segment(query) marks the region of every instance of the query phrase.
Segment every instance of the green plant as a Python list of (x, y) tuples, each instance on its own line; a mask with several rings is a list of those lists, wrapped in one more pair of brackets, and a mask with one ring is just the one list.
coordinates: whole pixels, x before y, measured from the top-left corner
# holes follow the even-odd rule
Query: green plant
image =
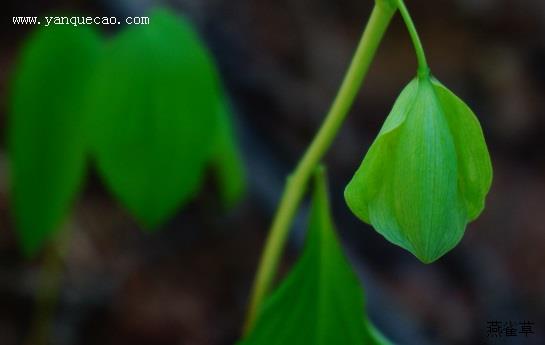
[[(244, 189), (243, 171), (230, 119), (228, 102), (212, 59), (188, 23), (165, 10), (152, 12), (150, 25), (125, 29), (104, 43), (93, 30), (59, 26), (41, 29), (24, 48), (12, 90), (10, 121), (10, 143), (14, 213), (23, 251), (29, 255), (35, 255), (63, 221), (83, 179), (86, 156), (94, 160), (106, 185), (143, 227), (150, 230), (156, 229), (198, 192), (207, 165), (214, 167), (220, 187), (220, 196), (227, 207), (236, 202)], [(241, 345), (294, 344), (391, 344), (372, 324), (365, 312), (363, 292), (336, 236), (329, 208), (325, 172), (319, 165), (347, 115), (392, 18), (398, 9), (405, 22), (414, 46), (418, 63), (417, 76), (402, 92), (377, 137), (345, 191), (346, 202), (356, 216), (370, 224), (388, 240), (408, 250), (425, 263), (433, 262), (450, 250), (460, 241), (467, 224), (481, 213), (492, 179), (492, 168), (480, 125), (470, 108), (432, 76), (419, 37), (403, 0), (377, 0), (342, 85), (318, 133), (288, 180), (270, 231), (254, 284)], [(275, 290), (272, 286), (291, 223), (302, 201), (311, 176), (315, 176), (309, 229), (305, 246), (296, 264)]]
[[(326, 316), (313, 318), (299, 313), (309, 297), (294, 297), (291, 290), (306, 289), (304, 293), (313, 295), (315, 306), (323, 306), (317, 314), (328, 309), (327, 287), (331, 282), (327, 272), (321, 272), (319, 282), (312, 286), (301, 271), (314, 252), (312, 227), (302, 257), (276, 291), (269, 294), (292, 220), (304, 196), (309, 178), (322, 159), (348, 112), (384, 34), (394, 13), (399, 10), (407, 27), (414, 46), (418, 63), (417, 77), (402, 92), (360, 167), (346, 189), (345, 198), (351, 210), (362, 220), (370, 224), (390, 241), (410, 251), (425, 263), (434, 261), (451, 249), (460, 241), (467, 223), (477, 217), (484, 207), (484, 200), (492, 181), (492, 170), (488, 153), (478, 121), (467, 105), (431, 76), (422, 45), (403, 0), (377, 0), (345, 78), (329, 112), (311, 144), (288, 180), (268, 237), (255, 280), (244, 330), (246, 344), (323, 344), (335, 342), (327, 337), (339, 331), (340, 325), (335, 326), (336, 319)], [(329, 260), (324, 249), (321, 259), (314, 263), (315, 268), (305, 267), (310, 276), (314, 270), (326, 270), (340, 261)], [(385, 344), (390, 343), (382, 337), (364, 339), (355, 337), (344, 339), (341, 343)], [(351, 295), (352, 287), (344, 279), (337, 279), (335, 289)], [(289, 327), (288, 320), (296, 314), (307, 327)], [(362, 333), (371, 328), (369, 322), (356, 321)], [(348, 333), (354, 325), (347, 321), (342, 325)], [(336, 300), (339, 314), (344, 310), (342, 300)], [(319, 185), (315, 193), (324, 196)], [(323, 218), (329, 217), (322, 207)], [(327, 241), (335, 242), (334, 237), (328, 237)], [(315, 211), (317, 202), (315, 197), (313, 202)], [(310, 305), (306, 310), (313, 313)], [(362, 318), (353, 315), (357, 321)], [(353, 297), (360, 304), (364, 303)]]

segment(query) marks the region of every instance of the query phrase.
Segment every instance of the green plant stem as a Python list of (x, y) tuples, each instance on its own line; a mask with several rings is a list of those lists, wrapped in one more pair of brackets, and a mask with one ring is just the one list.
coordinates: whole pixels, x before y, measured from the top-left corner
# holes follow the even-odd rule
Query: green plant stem
[(398, 7), (401, 15), (405, 23), (412, 41), (416, 53), (418, 64), (418, 76), (425, 76), (429, 75), (429, 69), (423, 46), (409, 12), (403, 0), (398, 0)]
[(284, 191), (268, 236), (256, 276), (243, 331), (245, 335), (252, 329), (259, 309), (265, 296), (269, 291), (276, 274), (278, 263), (280, 259), (292, 221), (303, 197), (310, 177), (331, 144), (352, 105), (384, 34), (396, 9), (389, 1), (377, 1), (362, 36), (349, 68), (330, 110), (317, 134), (291, 176), (287, 180)]
[(64, 268), (64, 259), (69, 243), (69, 233), (71, 229), (64, 228), (59, 233), (51, 244), (46, 247), (42, 265), (38, 277), (34, 315), (28, 334), (23, 344), (26, 345), (47, 345), (52, 343), (51, 339), (53, 322), (62, 284), (62, 280)]

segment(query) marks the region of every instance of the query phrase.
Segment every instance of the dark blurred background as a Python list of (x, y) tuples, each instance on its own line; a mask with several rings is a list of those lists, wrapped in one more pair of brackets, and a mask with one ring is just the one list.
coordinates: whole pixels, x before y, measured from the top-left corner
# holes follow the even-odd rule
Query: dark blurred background
[[(334, 96), (373, 4), (373, 0), (179, 0), (161, 2), (188, 16), (212, 50), (235, 109), (236, 125), (247, 168), (248, 192), (243, 202), (231, 213), (221, 213), (212, 183), (207, 184), (199, 197), (154, 235), (145, 234), (107, 191), (92, 167), (66, 228), (71, 234), (61, 269), (60, 295), (53, 313), (52, 335), (54, 344), (155, 344), (232, 344), (237, 339), (259, 254), (286, 175), (292, 170), (322, 120)], [(388, 242), (349, 212), (342, 198), (342, 190), (360, 162), (403, 86), (414, 76), (416, 64), (408, 36), (400, 18), (396, 15), (351, 113), (327, 157), (335, 220), (349, 255), (363, 281), (372, 319), (395, 343), (408, 345), (445, 344), (545, 344), (545, 69), (545, 2), (541, 0), (407, 0), (425, 47), (433, 74), (472, 107), (482, 124), (493, 161), (495, 177), (484, 214), (469, 226), (462, 243), (434, 265), (423, 265), (410, 254)], [(1, 3), (0, 62), (0, 345), (22, 344), (33, 322), (34, 302), (38, 289), (43, 255), (29, 262), (22, 257), (9, 214), (9, 178), (5, 136), (8, 87), (18, 51), (33, 26), (12, 24), (11, 16), (41, 16), (60, 10), (90, 15), (144, 15), (154, 1), (105, 0), (101, 1), (8, 1)], [(493, 322), (532, 321), (534, 335), (496, 338), (488, 337), (487, 327)], [(285, 257), (284, 273), (296, 258), (306, 225), (304, 206)], [(105, 33), (113, 29), (100, 26)]]

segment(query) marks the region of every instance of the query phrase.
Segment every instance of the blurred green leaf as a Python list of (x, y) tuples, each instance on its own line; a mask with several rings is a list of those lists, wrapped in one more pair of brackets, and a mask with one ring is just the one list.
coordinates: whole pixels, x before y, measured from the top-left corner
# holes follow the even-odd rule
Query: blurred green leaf
[(231, 113), (228, 104), (223, 102), (219, 105), (218, 120), (218, 130), (212, 164), (216, 174), (218, 181), (220, 196), (225, 207), (228, 208), (232, 207), (236, 202), (240, 200), (245, 191), (246, 185), (244, 165), (242, 161), (232, 123)]
[(219, 104), (219, 84), (212, 60), (188, 22), (166, 10), (155, 10), (150, 16), (150, 25), (130, 26), (110, 42), (94, 83), (90, 108), (93, 150), (100, 172), (108, 186), (134, 216), (148, 229), (154, 229), (169, 217), (199, 190), (204, 169), (213, 152), (217, 125), (217, 111)]
[(492, 181), (492, 166), (480, 124), (468, 106), (436, 80), (426, 76), (416, 78), (408, 84), (399, 96), (376, 139), (346, 189), (345, 196), (348, 206), (362, 220), (373, 225), (375, 229), (391, 242), (404, 248), (426, 263), (433, 262), (457, 245), (463, 236), (467, 223), (476, 218), (483, 210), (485, 199)]
[(12, 205), (14, 217), (23, 250), (28, 255), (34, 254), (61, 224), (69, 209), (84, 175), (85, 157), (85, 132), (82, 105), (85, 89), (101, 48), (98, 36), (88, 27), (75, 27), (64, 25), (55, 25), (50, 27), (41, 27), (29, 39), (23, 48), (16, 70), (11, 90), (8, 139), (11, 163)]
[(306, 344), (311, 345), (334, 344), (381, 345), (390, 344), (372, 325), (366, 316), (363, 292), (358, 280), (345, 256), (335, 233), (330, 214), (324, 173), (321, 168), (317, 173), (312, 202), (309, 231), (303, 253), (289, 274), (264, 303), (256, 324), (247, 337), (238, 345), (295, 345)]

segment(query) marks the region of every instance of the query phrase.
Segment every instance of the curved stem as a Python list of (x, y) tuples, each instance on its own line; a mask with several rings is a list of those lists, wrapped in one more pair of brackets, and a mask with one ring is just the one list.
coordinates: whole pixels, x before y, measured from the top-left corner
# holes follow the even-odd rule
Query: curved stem
[(398, 0), (398, 7), (401, 15), (405, 23), (410, 35), (417, 56), (418, 64), (418, 76), (427, 76), (429, 73), (429, 69), (424, 51), (423, 46), (411, 17), (407, 8), (405, 5), (403, 0)]
[(331, 144), (352, 105), (380, 42), (396, 9), (388, 3), (383, 1), (377, 1), (368, 22), (351, 63), (337, 95), (321, 127), (293, 173), (288, 179), (267, 239), (256, 276), (244, 327), (244, 335), (252, 329), (259, 309), (265, 296), (269, 292), (271, 284), (276, 274), (277, 266), (281, 256), (292, 221), (304, 195), (308, 181), (317, 165)]

